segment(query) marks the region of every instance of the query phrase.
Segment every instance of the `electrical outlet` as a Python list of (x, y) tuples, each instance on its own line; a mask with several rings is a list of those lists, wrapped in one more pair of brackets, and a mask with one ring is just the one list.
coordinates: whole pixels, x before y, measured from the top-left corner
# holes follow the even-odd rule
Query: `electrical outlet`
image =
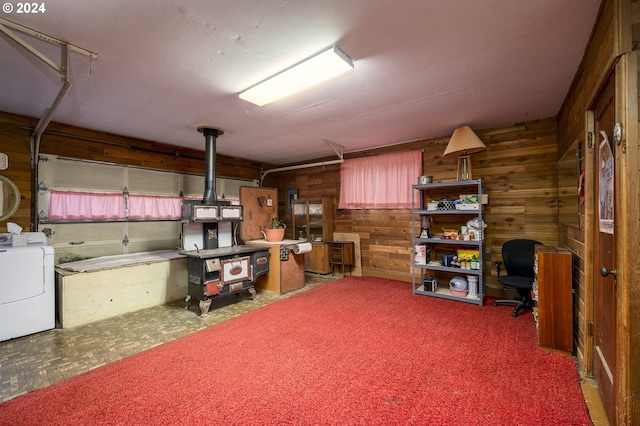
[(8, 167), (8, 156), (4, 153), (0, 153), (0, 170), (6, 170)]

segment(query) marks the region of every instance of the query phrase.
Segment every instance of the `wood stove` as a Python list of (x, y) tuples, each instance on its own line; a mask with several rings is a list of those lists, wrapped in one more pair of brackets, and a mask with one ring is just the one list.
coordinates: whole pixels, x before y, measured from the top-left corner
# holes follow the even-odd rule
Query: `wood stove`
[(187, 310), (192, 299), (198, 299), (202, 317), (207, 315), (213, 299), (236, 294), (247, 291), (253, 299), (256, 293), (254, 287), (255, 278), (269, 271), (269, 252), (268, 248), (235, 244), (236, 238), (235, 234), (237, 226), (243, 219), (243, 206), (233, 205), (228, 201), (217, 199), (215, 187), (215, 146), (217, 137), (223, 134), (222, 130), (212, 127), (202, 126), (197, 130), (205, 135), (205, 192), (202, 200), (182, 200), (182, 253), (187, 257), (188, 281), (188, 294), (185, 301)]

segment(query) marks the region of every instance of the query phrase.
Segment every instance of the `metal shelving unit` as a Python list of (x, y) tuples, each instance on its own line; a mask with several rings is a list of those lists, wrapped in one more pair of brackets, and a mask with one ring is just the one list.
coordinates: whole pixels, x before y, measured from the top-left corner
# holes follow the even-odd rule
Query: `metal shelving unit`
[[(433, 225), (437, 226), (439, 219), (458, 222), (463, 226), (469, 219), (478, 218), (481, 225), (483, 221), (483, 189), (481, 180), (462, 181), (412, 185), (412, 256), (412, 282), (413, 293), (475, 304), (482, 306), (485, 294), (484, 263), (484, 230), (479, 240), (464, 240), (444, 239), (439, 236), (431, 235), (427, 238), (421, 237), (422, 225), (422, 218), (427, 216), (433, 219)], [(449, 249), (471, 249), (478, 250), (479, 269), (464, 269), (457, 267), (445, 266), (427, 262), (423, 264), (416, 262), (415, 250), (417, 245), (424, 245), (431, 248), (431, 253), (440, 253)], [(441, 210), (425, 209), (425, 197), (432, 195), (439, 196), (445, 194), (459, 196), (463, 190), (467, 194), (478, 196), (479, 209), (469, 210)], [(460, 297), (452, 294), (449, 288), (449, 279), (455, 275), (478, 276), (478, 286), (477, 297)], [(427, 274), (438, 279), (438, 286), (434, 289), (425, 289), (424, 278)], [(446, 278), (446, 284), (440, 281), (437, 277)], [(416, 201), (416, 193), (420, 195)]]

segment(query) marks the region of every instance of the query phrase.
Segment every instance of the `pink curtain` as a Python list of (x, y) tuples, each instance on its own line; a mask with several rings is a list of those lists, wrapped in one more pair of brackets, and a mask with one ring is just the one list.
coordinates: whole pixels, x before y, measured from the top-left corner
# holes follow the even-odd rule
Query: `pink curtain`
[(181, 202), (180, 197), (170, 196), (161, 196), (139, 195), (130, 194), (128, 197), (128, 219), (161, 219), (172, 220), (181, 218)]
[(61, 191), (52, 190), (50, 194), (49, 220), (106, 220), (125, 219), (124, 199), (122, 193), (93, 193), (83, 192)]
[(417, 183), (417, 179), (422, 173), (422, 154), (420, 150), (400, 153), (346, 160), (341, 164), (341, 182), (339, 208), (350, 209), (362, 209), (369, 208), (378, 209), (411, 208), (411, 185)]

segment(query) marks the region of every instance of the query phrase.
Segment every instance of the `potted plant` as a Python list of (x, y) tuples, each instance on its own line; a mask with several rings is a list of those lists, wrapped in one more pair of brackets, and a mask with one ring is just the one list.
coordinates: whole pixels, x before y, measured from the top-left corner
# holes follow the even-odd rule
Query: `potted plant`
[(265, 234), (265, 239), (270, 242), (278, 242), (283, 240), (286, 228), (286, 224), (278, 219), (277, 217), (272, 217), (267, 223), (264, 234)]

